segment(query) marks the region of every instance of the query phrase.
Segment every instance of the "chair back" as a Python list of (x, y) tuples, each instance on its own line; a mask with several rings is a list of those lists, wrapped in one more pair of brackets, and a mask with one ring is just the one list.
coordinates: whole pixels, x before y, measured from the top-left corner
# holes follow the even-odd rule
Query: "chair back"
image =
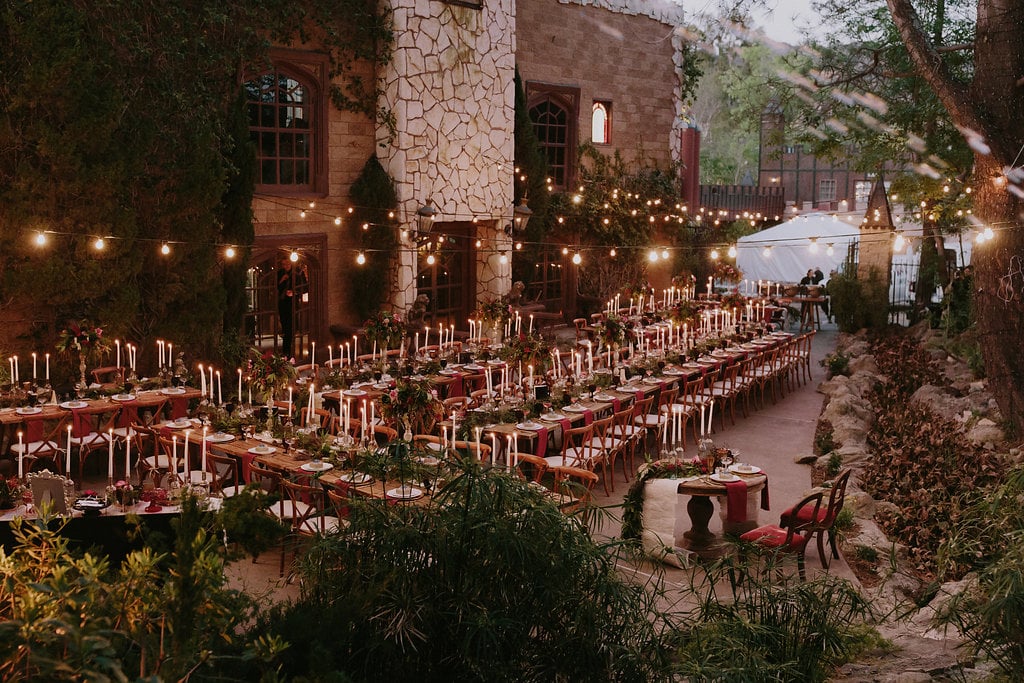
[(835, 480), (831, 488), (826, 510), (821, 522), (823, 528), (830, 529), (834, 524), (845, 503), (846, 490), (850, 477), (852, 473), (852, 469), (846, 467)]
[(103, 366), (105, 367), (94, 368), (91, 372), (95, 382), (99, 384), (116, 384), (120, 385), (124, 383), (124, 366)]
[(221, 491), (225, 488), (234, 487), (237, 489), (239, 483), (238, 472), (238, 464), (234, 457), (222, 455), (211, 451), (207, 453), (207, 468), (212, 475), (214, 490)]
[[(784, 521), (783, 526), (787, 532), (784, 543), (784, 547), (789, 547), (795, 534), (805, 535), (809, 538), (811, 532), (817, 528), (818, 524), (817, 519), (824, 502), (824, 491), (818, 490), (808, 495), (798, 502), (792, 509), (791, 516)], [(805, 508), (810, 512), (802, 513)]]
[(254, 462), (250, 466), (250, 486), (254, 486), (275, 500), (271, 508), (272, 513), (279, 518), (285, 518), (285, 508), (284, 503), (286, 496), (282, 489), (283, 478), (280, 473), (261, 466)]
[(326, 494), (322, 486), (312, 486), (283, 478), (279, 481), (283, 492), (291, 504), (290, 508), (293, 512), (291, 519), (293, 531), (299, 534), (312, 535), (326, 533), (326, 519), (323, 513)]
[(654, 400), (654, 396), (649, 396), (639, 400), (634, 403), (633, 412), (634, 417), (644, 416), (650, 413)]
[(452, 412), (467, 408), (471, 399), (467, 396), (457, 396), (455, 397), (447, 398), (442, 401), (445, 409), (445, 414), (449, 414)]
[(593, 424), (569, 429), (563, 433), (562, 446), (562, 466), (575, 466), (593, 462), (593, 456), (597, 454), (597, 450), (593, 445), (592, 440), (594, 435)]
[[(592, 422), (593, 434), (593, 441), (600, 444), (601, 453), (607, 454), (611, 450), (612, 428), (614, 418), (614, 414), (604, 418), (596, 419)], [(601, 455), (596, 452), (595, 455)]]
[[(26, 417), (21, 427), (17, 432), (21, 434), (25, 458), (37, 458), (45, 456), (53, 456), (67, 442), (61, 439), (64, 434), (69, 417), (63, 410), (61, 415), (45, 414), (46, 413)], [(11, 445), (11, 450), (17, 454), (16, 433)]]
[(516, 467), (516, 475), (521, 479), (525, 481), (541, 482), (545, 473), (548, 469), (548, 463), (544, 458), (533, 454), (525, 453), (519, 453), (517, 458)]
[(599, 478), (597, 474), (587, 469), (569, 466), (550, 467), (554, 475), (554, 490), (563, 497), (560, 506), (563, 512), (570, 513), (586, 506), (591, 500), (593, 490)]

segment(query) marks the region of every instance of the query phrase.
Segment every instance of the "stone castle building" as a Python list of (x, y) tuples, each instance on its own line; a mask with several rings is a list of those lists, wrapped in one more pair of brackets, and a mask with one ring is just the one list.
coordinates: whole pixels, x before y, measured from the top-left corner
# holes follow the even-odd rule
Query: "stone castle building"
[[(420, 293), (430, 297), (430, 321), (465, 327), (478, 302), (505, 294), (511, 285), (514, 152), (514, 77), (517, 65), (526, 91), (530, 113), (558, 188), (572, 187), (578, 143), (588, 140), (607, 153), (666, 166), (679, 159), (681, 121), (680, 7), (649, 0), (389, 0), (395, 39), (393, 60), (377, 74), (368, 65), (361, 77), (378, 78), (383, 88), (383, 107), (393, 115), (394, 128), (378, 125), (367, 116), (339, 110), (330, 104), (327, 57), (310, 45), (275, 50), (273, 71), (252, 82), (265, 90), (251, 106), (253, 138), (257, 141), (260, 173), (254, 204), (256, 239), (249, 267), (249, 330), (265, 347), (277, 343), (276, 277), (279, 260), (295, 251), (303, 277), (294, 312), (299, 356), (311, 341), (332, 343), (331, 330), (359, 327), (347, 289), (348, 273), (356, 267), (358, 227), (346, 222), (350, 186), (374, 153), (395, 182), (399, 205), (396, 217), (401, 234), (388, 301), (395, 310), (405, 311)], [(571, 298), (571, 270), (554, 249), (537, 275), (549, 301)], [(445, 236), (442, 245), (431, 239), (430, 254), (416, 237), (420, 219), (431, 213), (431, 234)]]

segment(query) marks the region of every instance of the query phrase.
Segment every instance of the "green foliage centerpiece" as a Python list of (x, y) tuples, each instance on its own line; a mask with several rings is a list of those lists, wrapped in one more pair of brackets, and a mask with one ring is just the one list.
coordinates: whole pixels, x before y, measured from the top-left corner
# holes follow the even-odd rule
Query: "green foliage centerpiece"
[(80, 376), (79, 381), (81, 387), (86, 387), (87, 383), (85, 375), (87, 362), (97, 363), (109, 349), (109, 345), (103, 335), (103, 327), (95, 326), (83, 320), (78, 322), (71, 322), (60, 332), (56, 348), (62, 355), (69, 357), (76, 355), (79, 361)]
[(247, 364), (247, 374), (252, 387), (257, 394), (260, 402), (273, 400), (277, 392), (283, 389), (298, 376), (294, 365), (286, 358), (270, 351), (262, 352), (254, 347), (250, 352)]
[(485, 322), (485, 328), (489, 326), (492, 330), (490, 335), (493, 341), (500, 341), (505, 326), (512, 317), (512, 307), (505, 298), (486, 300), (480, 304), (474, 316), (475, 317)]
[(381, 411), (385, 419), (396, 426), (400, 434), (405, 434), (405, 430), (410, 430), (412, 434), (429, 434), (438, 420), (443, 418), (443, 405), (438, 397), (436, 389), (431, 388), (427, 380), (416, 380), (409, 378), (399, 378), (396, 382), (396, 387), (380, 397)]
[(622, 318), (614, 314), (609, 314), (597, 327), (597, 335), (600, 341), (604, 346), (612, 348), (617, 348), (623, 344), (626, 338), (627, 332), (632, 329), (632, 324), (623, 320)]
[(524, 367), (532, 364), (538, 373), (543, 373), (544, 363), (550, 352), (550, 347), (537, 333), (519, 333), (509, 337), (499, 355), (504, 360), (509, 363), (521, 363)]

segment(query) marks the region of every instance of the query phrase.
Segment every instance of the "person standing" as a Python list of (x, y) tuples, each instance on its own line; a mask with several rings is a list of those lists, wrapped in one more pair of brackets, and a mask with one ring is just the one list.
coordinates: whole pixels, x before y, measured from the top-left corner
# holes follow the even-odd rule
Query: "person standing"
[(289, 258), (283, 258), (280, 263), (277, 283), (279, 320), (281, 328), (281, 354), (287, 358), (292, 358), (294, 354), (294, 331), (295, 303), (297, 292), (303, 282), (303, 274), (301, 270), (297, 269)]

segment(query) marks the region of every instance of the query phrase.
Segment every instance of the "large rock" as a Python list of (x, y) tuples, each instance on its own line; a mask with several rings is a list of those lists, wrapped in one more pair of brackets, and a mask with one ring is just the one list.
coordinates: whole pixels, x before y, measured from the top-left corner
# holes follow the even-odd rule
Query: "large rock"
[(966, 438), (973, 443), (980, 445), (990, 450), (994, 449), (996, 445), (1004, 441), (1005, 435), (1002, 429), (994, 422), (987, 418), (980, 418), (969, 430), (966, 434)]

